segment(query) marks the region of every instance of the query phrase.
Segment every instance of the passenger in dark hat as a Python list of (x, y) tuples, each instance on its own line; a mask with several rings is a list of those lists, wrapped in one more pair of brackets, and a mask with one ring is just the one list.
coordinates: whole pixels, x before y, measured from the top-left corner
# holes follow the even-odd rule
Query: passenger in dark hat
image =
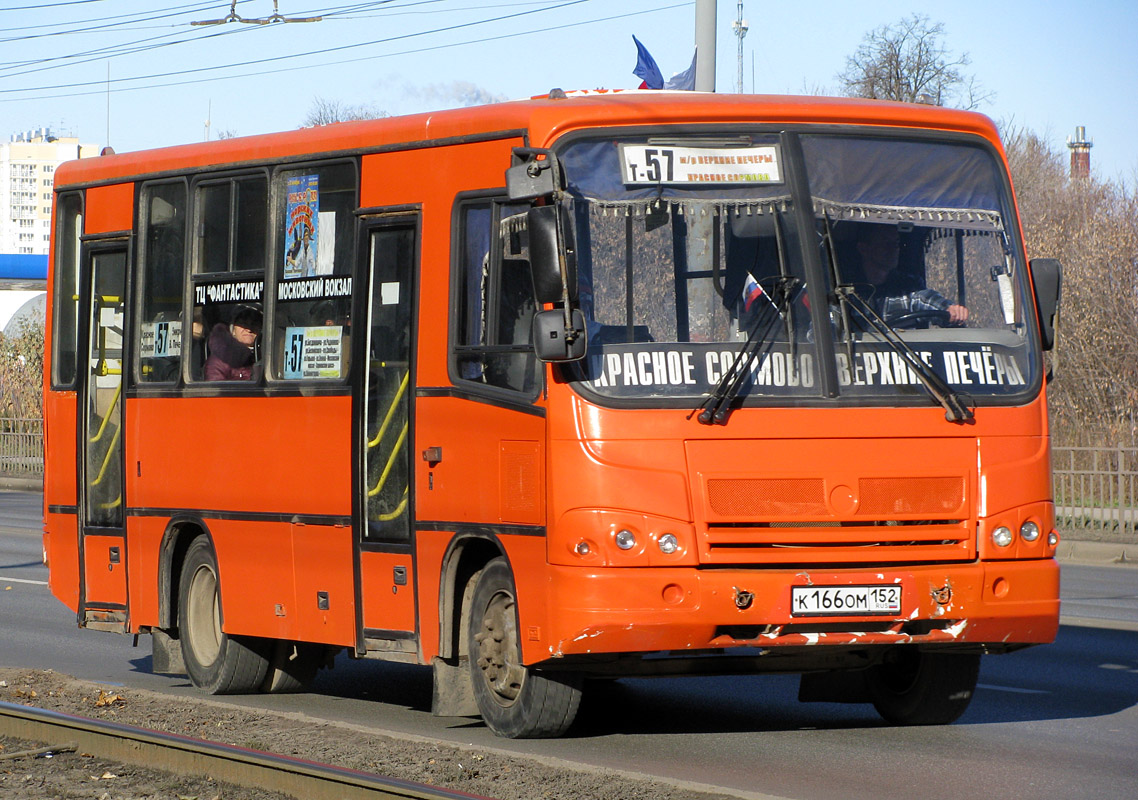
[(204, 365), (205, 380), (215, 381), (224, 380), (252, 380), (255, 358), (254, 349), (262, 327), (262, 313), (258, 307), (251, 305), (242, 305), (237, 307), (229, 324), (217, 323), (210, 333), (208, 343), (209, 356)]

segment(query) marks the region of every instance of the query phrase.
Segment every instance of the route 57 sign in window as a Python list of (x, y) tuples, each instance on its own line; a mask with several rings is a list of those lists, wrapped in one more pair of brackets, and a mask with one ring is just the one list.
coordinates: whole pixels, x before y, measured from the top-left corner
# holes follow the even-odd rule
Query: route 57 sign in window
[(778, 148), (773, 145), (746, 147), (707, 147), (661, 146), (624, 144), (620, 147), (623, 178), (625, 185), (645, 185), (728, 184), (733, 185), (782, 183), (781, 166)]

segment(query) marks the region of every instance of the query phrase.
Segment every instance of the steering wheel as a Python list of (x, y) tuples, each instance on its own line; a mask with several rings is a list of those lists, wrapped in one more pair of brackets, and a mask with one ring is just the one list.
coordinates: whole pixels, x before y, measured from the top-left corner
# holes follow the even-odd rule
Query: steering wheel
[(951, 322), (951, 317), (948, 311), (944, 310), (929, 309), (909, 312), (884, 320), (894, 328), (905, 329), (916, 328), (922, 323), (932, 323), (942, 328), (949, 327), (961, 327)]

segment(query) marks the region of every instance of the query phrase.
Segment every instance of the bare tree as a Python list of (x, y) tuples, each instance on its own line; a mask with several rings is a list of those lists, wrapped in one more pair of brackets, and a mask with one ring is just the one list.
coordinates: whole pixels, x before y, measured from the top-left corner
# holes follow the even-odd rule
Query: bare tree
[(313, 102), (307, 115), (301, 124), (301, 127), (311, 127), (339, 122), (381, 118), (388, 116), (387, 112), (371, 104), (350, 105), (337, 100), (317, 97)]
[(40, 418), (41, 414), (44, 329), (43, 318), (37, 315), (32, 318), (21, 320), (13, 325), (15, 332), (9, 328), (9, 336), (0, 333), (0, 420), (11, 419)]
[(983, 92), (977, 80), (961, 71), (971, 63), (967, 53), (956, 56), (943, 45), (944, 25), (939, 22), (933, 23), (927, 16), (916, 13), (894, 24), (880, 27), (866, 34), (856, 52), (847, 58), (845, 71), (836, 76), (846, 96), (953, 106), (972, 109), (992, 96)]
[(1059, 257), (1064, 267), (1061, 308), (1055, 349), (1050, 357), (1057, 379), (1049, 388), (1052, 433), (1057, 443), (1069, 445), (1109, 446), (1138, 443), (1138, 330), (1133, 322), (1138, 318), (1138, 191), (1128, 185), (1069, 178), (1067, 154), (1058, 152), (1035, 133), (1006, 127), (1003, 134), (1017, 197), (1029, 257)]

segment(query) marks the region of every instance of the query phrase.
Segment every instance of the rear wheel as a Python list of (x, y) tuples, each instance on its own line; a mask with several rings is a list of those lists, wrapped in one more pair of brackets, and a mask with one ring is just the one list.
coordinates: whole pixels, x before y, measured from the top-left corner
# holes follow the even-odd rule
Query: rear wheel
[(506, 561), (499, 558), (490, 562), (477, 577), (472, 602), (468, 639), (474, 695), (483, 719), (495, 734), (509, 738), (545, 738), (559, 736), (567, 730), (577, 713), (581, 696), (581, 682), (578, 677), (534, 670), (521, 662), (516, 609), (516, 594), (513, 579)]
[(220, 607), (219, 574), (215, 555), (207, 538), (202, 536), (193, 541), (187, 551), (180, 578), (178, 615), (180, 640), (187, 673), (194, 685), (212, 694), (244, 693), (258, 690), (264, 683), (268, 669), (268, 642), (250, 637), (230, 636), (222, 631)]
[(269, 665), (262, 690), (269, 693), (287, 693), (304, 691), (314, 679), (325, 656), (325, 648), (321, 645), (280, 640), (273, 642)]
[(894, 657), (866, 671), (867, 688), (875, 708), (885, 720), (898, 725), (931, 725), (951, 723), (962, 715), (971, 701), (978, 679), (980, 656), (976, 654), (957, 654), (921, 652), (913, 646), (898, 649)]

